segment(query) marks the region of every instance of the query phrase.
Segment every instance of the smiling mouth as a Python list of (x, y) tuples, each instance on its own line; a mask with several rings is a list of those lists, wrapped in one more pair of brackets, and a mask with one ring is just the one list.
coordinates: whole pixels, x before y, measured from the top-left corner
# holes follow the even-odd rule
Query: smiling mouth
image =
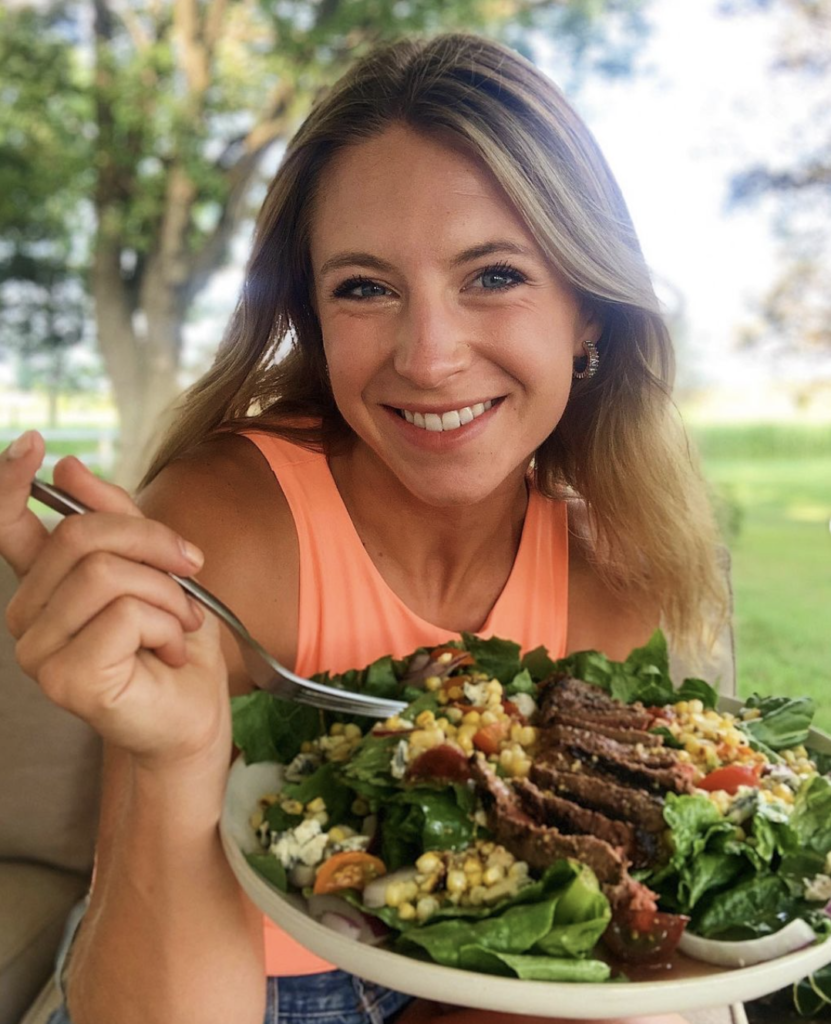
[(405, 409), (397, 409), (398, 414), (412, 425), (431, 432), (446, 432), (456, 430), (468, 424), (489, 410), (500, 399), (496, 399), (440, 413), (427, 413), (415, 412)]

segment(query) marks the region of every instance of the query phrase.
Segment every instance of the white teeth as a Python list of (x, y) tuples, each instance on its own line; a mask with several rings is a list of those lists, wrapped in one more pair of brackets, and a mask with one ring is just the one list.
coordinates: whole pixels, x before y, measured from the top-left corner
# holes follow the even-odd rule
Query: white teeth
[(493, 400), (488, 400), (483, 403), (478, 403), (472, 406), (463, 407), (457, 410), (451, 410), (441, 414), (412, 412), (406, 409), (401, 409), (401, 414), (409, 423), (432, 432), (451, 431), (468, 424), (493, 406)]

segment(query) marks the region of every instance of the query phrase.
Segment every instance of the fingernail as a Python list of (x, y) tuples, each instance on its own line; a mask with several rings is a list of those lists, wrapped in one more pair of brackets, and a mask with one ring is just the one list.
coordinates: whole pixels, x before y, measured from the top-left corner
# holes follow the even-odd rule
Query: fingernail
[(204, 561), (204, 556), (198, 547), (185, 540), (180, 540), (180, 546), (183, 554), (190, 564), (196, 569), (200, 568)]
[(31, 450), (35, 434), (35, 432), (30, 430), (23, 433), (10, 444), (6, 450), (6, 455), (8, 459), (12, 460), (20, 458), (26, 455)]

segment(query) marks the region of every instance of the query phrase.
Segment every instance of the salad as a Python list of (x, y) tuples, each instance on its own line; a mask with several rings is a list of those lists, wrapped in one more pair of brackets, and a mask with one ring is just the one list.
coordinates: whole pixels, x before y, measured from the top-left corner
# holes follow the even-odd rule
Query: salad
[(263, 794), (250, 818), (261, 852), (248, 855), (249, 863), (275, 887), (306, 896), (311, 915), (349, 936), (452, 967), (535, 980), (598, 982), (624, 975), (632, 964), (665, 967), (679, 949), (688, 956), (725, 966), (754, 964), (823, 940), (831, 930), (831, 785), (824, 756), (805, 748), (814, 707), (810, 699), (752, 697), (734, 715), (718, 710), (716, 690), (700, 679), (686, 679), (677, 690), (669, 679), (666, 640), (659, 631), (621, 663), (589, 650), (555, 661), (541, 647), (522, 656), (516, 643), (464, 634), (461, 641), (336, 676), (318, 675), (320, 682), (407, 701), (406, 711), (383, 722), (284, 703), (262, 692), (233, 699), (234, 740), (248, 763), (271, 760), (283, 766), (278, 790)]

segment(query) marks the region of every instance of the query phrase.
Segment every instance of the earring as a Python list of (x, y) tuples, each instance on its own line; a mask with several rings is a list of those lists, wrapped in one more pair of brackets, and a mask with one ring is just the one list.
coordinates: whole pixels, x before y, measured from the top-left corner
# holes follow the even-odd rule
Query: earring
[(600, 359), (596, 343), (592, 339), (587, 339), (582, 342), (586, 360), (584, 368), (578, 371), (575, 367), (572, 375), (574, 380), (581, 380), (593, 377), (596, 373), (599, 367)]

